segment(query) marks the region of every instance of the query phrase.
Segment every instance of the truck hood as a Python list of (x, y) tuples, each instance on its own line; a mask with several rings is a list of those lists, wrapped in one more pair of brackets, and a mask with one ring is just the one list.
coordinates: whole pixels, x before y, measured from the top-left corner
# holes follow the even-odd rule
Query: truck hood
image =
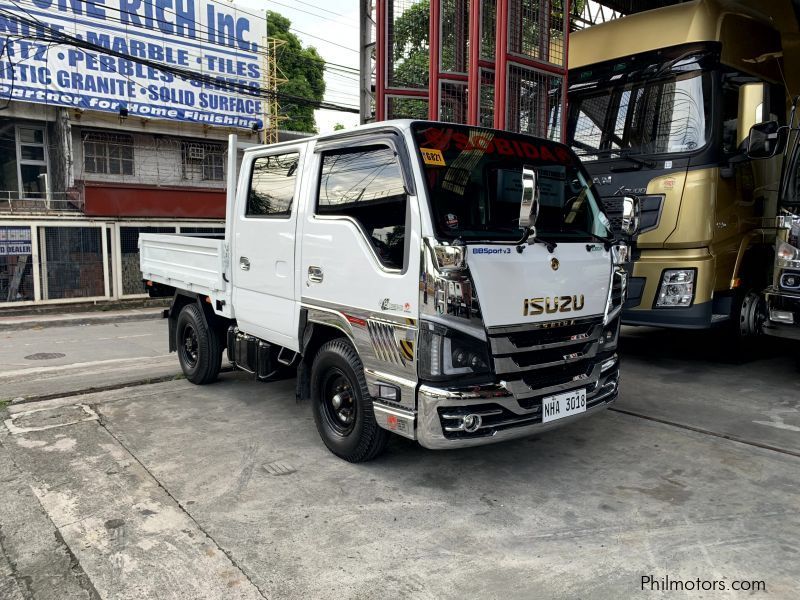
[(592, 243), (559, 243), (551, 255), (543, 244), (528, 245), (521, 254), (515, 245), (467, 245), (467, 263), (474, 283), (484, 322), (487, 327), (507, 326), (601, 315), (605, 313), (609, 290), (612, 261), (611, 253), (605, 250), (602, 244)]

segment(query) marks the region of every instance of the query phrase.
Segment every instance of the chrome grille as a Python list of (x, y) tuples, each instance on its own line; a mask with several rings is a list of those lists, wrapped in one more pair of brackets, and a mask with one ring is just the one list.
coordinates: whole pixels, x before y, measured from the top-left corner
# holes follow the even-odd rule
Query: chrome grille
[(603, 330), (602, 316), (589, 319), (571, 320), (518, 327), (498, 328), (489, 331), (489, 340), (497, 375), (505, 382), (507, 388), (524, 408), (531, 408), (530, 400), (548, 394), (577, 387), (582, 381), (588, 384), (596, 382), (600, 374), (599, 343)]

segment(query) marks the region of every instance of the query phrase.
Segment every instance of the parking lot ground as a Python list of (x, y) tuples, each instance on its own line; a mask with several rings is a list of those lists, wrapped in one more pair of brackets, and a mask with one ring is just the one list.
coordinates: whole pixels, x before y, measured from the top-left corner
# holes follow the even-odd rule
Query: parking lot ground
[(138, 321), (121, 321), (53, 327), (39, 327), (32, 329), (0, 329), (0, 400), (29, 399), (74, 393), (81, 390), (101, 389), (138, 382), (158, 380), (176, 376), (181, 372), (174, 355), (168, 356), (167, 331), (167, 320), (151, 318)]
[(615, 408), (651, 418), (698, 429), (705, 432), (800, 455), (800, 373), (795, 366), (795, 358), (800, 351), (800, 346), (790, 341), (773, 338), (763, 338), (745, 352), (730, 346), (724, 336), (700, 332), (625, 327), (623, 339), (621, 393)]
[[(218, 383), (204, 387), (173, 381), (12, 407), (14, 433), (6, 432), (0, 443), (69, 551), (97, 598), (305, 598), (462, 597), (517, 598), (744, 597), (795, 598), (800, 587), (800, 459), (791, 427), (798, 426), (797, 373), (780, 350), (747, 362), (717, 360), (690, 335), (688, 349), (676, 338), (636, 330), (625, 333), (624, 385), (617, 408), (541, 436), (483, 448), (432, 453), (398, 437), (375, 462), (352, 466), (328, 453), (317, 436), (308, 405), (295, 402), (293, 379), (259, 385), (240, 373), (225, 373)], [(642, 576), (656, 579), (720, 581), (727, 591), (659, 594), (641, 590)], [(19, 534), (0, 513), (1, 546), (19, 548)], [(767, 593), (730, 592), (733, 580), (763, 580)], [(38, 580), (12, 557), (18, 581)], [(76, 580), (74, 567), (65, 579)]]

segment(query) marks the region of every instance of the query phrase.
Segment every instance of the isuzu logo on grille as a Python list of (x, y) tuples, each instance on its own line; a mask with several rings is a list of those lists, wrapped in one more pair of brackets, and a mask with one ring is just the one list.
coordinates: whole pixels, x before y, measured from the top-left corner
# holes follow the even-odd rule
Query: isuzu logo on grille
[(523, 316), (534, 316), (544, 314), (549, 314), (580, 311), (584, 308), (585, 302), (584, 294), (572, 295), (549, 297), (525, 298), (523, 304)]

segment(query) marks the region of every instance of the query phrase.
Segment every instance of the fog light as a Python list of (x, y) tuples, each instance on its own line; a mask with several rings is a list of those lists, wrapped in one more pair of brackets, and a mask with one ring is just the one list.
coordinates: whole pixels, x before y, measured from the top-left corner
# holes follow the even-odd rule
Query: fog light
[(792, 273), (784, 273), (781, 277), (780, 281), (780, 285), (782, 288), (793, 289), (800, 289), (800, 274)]
[(601, 373), (602, 373), (610, 369), (616, 365), (617, 360), (617, 356), (615, 354), (615, 356), (608, 360), (604, 362), (601, 366)]
[(400, 402), (400, 391), (397, 387), (381, 383), (378, 383), (378, 397), (381, 399), (393, 402)]
[(685, 270), (665, 270), (663, 274), (656, 303), (656, 307), (687, 307), (692, 304), (694, 292), (695, 269), (687, 269)]
[(482, 423), (482, 416), (475, 414), (464, 415), (462, 422), (464, 431), (469, 433), (473, 433), (481, 427)]
[(794, 324), (794, 317), (793, 313), (789, 311), (775, 310), (770, 310), (770, 320), (776, 322), (788, 324)]

